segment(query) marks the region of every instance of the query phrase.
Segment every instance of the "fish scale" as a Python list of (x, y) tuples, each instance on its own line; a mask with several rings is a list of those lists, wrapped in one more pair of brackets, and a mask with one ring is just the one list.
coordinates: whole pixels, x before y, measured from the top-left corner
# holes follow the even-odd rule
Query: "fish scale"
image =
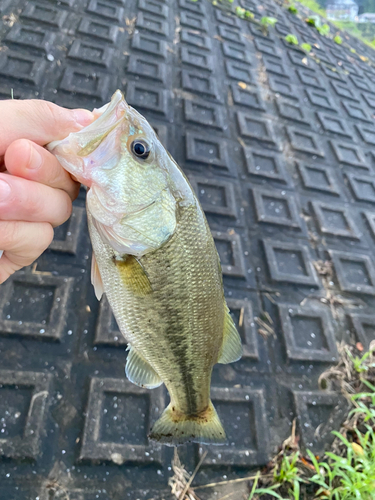
[(241, 341), (225, 302), (219, 257), (203, 211), (184, 174), (166, 151), (145, 119), (126, 103), (121, 93), (116, 91), (108, 108), (97, 110), (98, 119), (89, 126), (63, 140), (48, 146), (64, 167), (90, 188), (87, 198), (87, 213), (90, 236), (93, 248), (92, 280), (98, 299), (105, 292), (121, 332), (130, 344), (125, 372), (132, 383), (151, 389), (165, 383), (170, 395), (171, 402), (151, 430), (150, 438), (165, 444), (173, 445), (191, 441), (203, 443), (222, 443), (225, 439), (225, 432), (210, 399), (210, 385), (213, 366), (217, 363), (228, 363), (238, 360), (242, 353)]

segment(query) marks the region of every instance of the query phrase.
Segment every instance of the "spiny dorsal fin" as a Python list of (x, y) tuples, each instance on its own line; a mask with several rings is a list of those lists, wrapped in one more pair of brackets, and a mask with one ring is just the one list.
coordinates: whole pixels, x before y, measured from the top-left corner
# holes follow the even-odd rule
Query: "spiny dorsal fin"
[(163, 383), (159, 376), (151, 366), (140, 354), (131, 347), (127, 358), (125, 370), (126, 375), (130, 381), (136, 385), (146, 388), (151, 389), (158, 387)]
[(233, 320), (230, 314), (228, 307), (226, 305), (226, 312), (224, 324), (224, 331), (222, 348), (219, 356), (218, 363), (225, 364), (237, 361), (241, 358), (243, 352), (241, 340), (240, 336), (237, 330)]
[(125, 286), (130, 290), (137, 296), (143, 297), (147, 295), (153, 291), (149, 280), (142, 266), (139, 262), (134, 256), (130, 255), (125, 255), (122, 260), (116, 260), (114, 261), (120, 273), (122, 279)]
[(91, 272), (91, 282), (94, 287), (95, 294), (97, 299), (100, 301), (101, 298), (104, 292), (103, 282), (102, 281), (97, 262), (94, 253), (92, 253)]

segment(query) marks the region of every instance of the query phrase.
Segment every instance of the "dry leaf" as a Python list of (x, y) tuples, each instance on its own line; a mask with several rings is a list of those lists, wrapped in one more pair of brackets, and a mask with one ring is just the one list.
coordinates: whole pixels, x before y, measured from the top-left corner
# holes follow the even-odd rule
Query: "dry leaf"
[(358, 444), (354, 442), (352, 444), (353, 451), (358, 455), (364, 455), (364, 451), (362, 447)]
[(357, 342), (356, 345), (357, 350), (361, 352), (365, 349), (364, 348), (362, 344), (363, 343)]
[(238, 86), (243, 89), (245, 90), (247, 87), (246, 83), (242, 82), (238, 82)]
[(305, 56), (302, 60), (302, 63), (306, 65), (308, 65), (308, 61), (306, 57)]

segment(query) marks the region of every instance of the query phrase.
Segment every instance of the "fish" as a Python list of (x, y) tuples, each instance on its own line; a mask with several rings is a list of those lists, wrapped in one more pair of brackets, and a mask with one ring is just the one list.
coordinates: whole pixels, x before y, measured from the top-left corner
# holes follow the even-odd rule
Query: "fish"
[(91, 124), (61, 140), (49, 144), (48, 148), (66, 170), (87, 188), (86, 206), (89, 232), (93, 250), (91, 273), (91, 279), (98, 301), (105, 292), (121, 332), (129, 343), (125, 369), (127, 378), (137, 386), (153, 389), (164, 383), (169, 393), (170, 402), (150, 431), (148, 439), (171, 446), (192, 442), (211, 444), (226, 443), (225, 431), (210, 398), (212, 367), (217, 363), (227, 364), (239, 360), (242, 355), (241, 339), (225, 300), (220, 260), (203, 210), (186, 176), (161, 143), (152, 127), (139, 112), (127, 104), (121, 91), (117, 90), (108, 104), (94, 111), (95, 119)]

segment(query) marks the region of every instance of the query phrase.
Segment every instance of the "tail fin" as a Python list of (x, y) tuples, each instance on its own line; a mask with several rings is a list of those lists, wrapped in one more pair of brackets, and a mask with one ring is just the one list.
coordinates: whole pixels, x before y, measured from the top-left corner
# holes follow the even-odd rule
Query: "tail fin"
[(150, 432), (149, 439), (171, 446), (179, 445), (190, 442), (195, 442), (205, 444), (222, 444), (226, 442), (226, 437), (225, 432), (215, 409), (211, 401), (205, 411), (198, 415), (186, 415), (180, 412), (170, 403), (161, 416), (156, 422)]

